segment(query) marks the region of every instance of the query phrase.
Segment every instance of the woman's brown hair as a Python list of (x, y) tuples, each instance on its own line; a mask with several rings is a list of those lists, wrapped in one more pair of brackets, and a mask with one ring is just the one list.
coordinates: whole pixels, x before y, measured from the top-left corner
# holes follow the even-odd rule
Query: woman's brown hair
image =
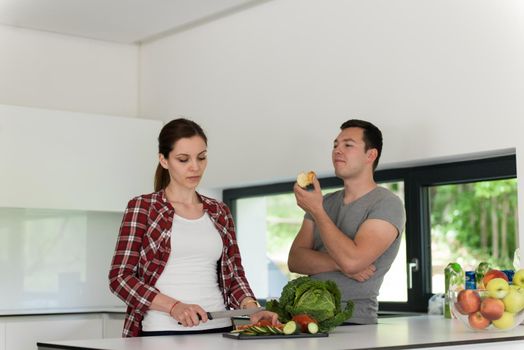
[[(165, 159), (169, 159), (169, 154), (177, 141), (183, 138), (189, 138), (195, 136), (200, 136), (207, 145), (207, 138), (202, 128), (196, 123), (190, 120), (183, 118), (179, 118), (169, 122), (162, 128), (158, 137), (158, 142), (159, 154), (163, 155)], [(163, 168), (159, 162), (155, 173), (154, 184), (155, 192), (166, 188), (169, 184), (170, 178), (168, 170)]]

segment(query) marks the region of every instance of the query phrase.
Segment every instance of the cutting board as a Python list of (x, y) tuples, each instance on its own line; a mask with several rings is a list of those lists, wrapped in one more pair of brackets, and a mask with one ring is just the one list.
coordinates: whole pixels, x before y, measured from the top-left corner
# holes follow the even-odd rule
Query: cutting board
[(327, 337), (330, 335), (327, 333), (315, 333), (317, 334), (302, 333), (287, 335), (281, 334), (283, 335), (248, 335), (237, 333), (223, 333), (223, 337), (232, 339), (241, 340), (248, 340), (271, 339), (280, 339), (303, 338), (312, 338)]

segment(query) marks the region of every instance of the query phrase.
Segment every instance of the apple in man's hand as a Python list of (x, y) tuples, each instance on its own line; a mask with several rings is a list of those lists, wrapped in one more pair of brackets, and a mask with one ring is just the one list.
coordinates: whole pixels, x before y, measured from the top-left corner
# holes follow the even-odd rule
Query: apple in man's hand
[(490, 280), (486, 286), (486, 288), (490, 297), (501, 299), (505, 297), (509, 291), (510, 288), (507, 279), (499, 278), (494, 278)]

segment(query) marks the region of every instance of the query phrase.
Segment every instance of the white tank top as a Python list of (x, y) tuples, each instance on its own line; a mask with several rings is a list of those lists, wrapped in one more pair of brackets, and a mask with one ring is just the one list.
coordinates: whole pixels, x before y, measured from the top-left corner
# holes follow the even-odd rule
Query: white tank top
[[(220, 291), (217, 278), (217, 262), (221, 257), (223, 245), (220, 235), (206, 212), (202, 217), (193, 220), (174, 215), (171, 237), (171, 252), (166, 265), (155, 286), (160, 292), (184, 303), (197, 304), (207, 311), (225, 310), (224, 300)], [(194, 327), (184, 327), (166, 313), (153, 310), (148, 310), (142, 322), (143, 331), (161, 331), (176, 330), (193, 331), (232, 326), (231, 319), (227, 318), (212, 320)]]

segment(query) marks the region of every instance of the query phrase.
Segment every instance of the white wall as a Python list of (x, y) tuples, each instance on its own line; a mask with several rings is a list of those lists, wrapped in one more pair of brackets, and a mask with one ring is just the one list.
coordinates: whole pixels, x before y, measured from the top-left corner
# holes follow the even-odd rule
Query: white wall
[[(185, 115), (201, 123), (209, 134), (210, 161), (204, 187), (233, 187), (253, 183), (265, 183), (280, 179), (292, 179), (301, 169), (313, 169), (323, 175), (331, 174), (330, 149), (340, 123), (352, 116), (374, 121), (386, 135), (382, 166), (516, 148), (519, 173), (524, 173), (524, 141), (522, 137), (524, 106), (524, 2), (517, 0), (498, 1), (492, 0), (361, 0), (349, 1), (281, 0), (271, 2), (143, 46), (141, 52), (141, 116), (167, 120), (177, 115)], [(519, 199), (524, 202), (524, 182), (520, 181)], [(523, 211), (519, 221), (524, 222)]]
[(522, 1), (452, 0), (437, 1), (417, 0), (369, 0), (347, 1), (282, 0), (274, 1), (144, 46), (142, 52), (141, 116), (167, 120), (176, 115), (186, 115), (202, 123), (210, 135), (210, 166), (206, 183), (212, 187), (235, 186), (248, 182), (266, 182), (279, 177), (291, 178), (300, 169), (312, 168), (323, 173), (331, 172), (329, 152), (341, 122), (351, 117), (361, 117), (375, 122), (383, 129), (385, 136), (384, 164), (509, 148), (519, 146), (519, 128), (524, 110), (522, 99), (524, 91), (524, 5)]
[(50, 33), (23, 29), (0, 25), (0, 104), (4, 104), (124, 116), (137, 117), (138, 86), (138, 47), (134, 45), (125, 45)]

